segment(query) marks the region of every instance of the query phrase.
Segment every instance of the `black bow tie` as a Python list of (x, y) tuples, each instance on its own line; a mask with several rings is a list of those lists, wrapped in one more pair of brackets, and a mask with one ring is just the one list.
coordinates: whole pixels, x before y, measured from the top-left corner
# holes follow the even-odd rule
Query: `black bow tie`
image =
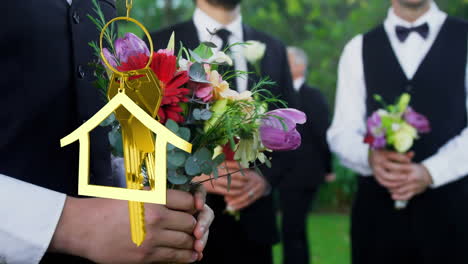
[(411, 32), (415, 32), (419, 33), (421, 37), (425, 39), (428, 37), (429, 31), (429, 25), (426, 23), (423, 24), (419, 26), (409, 28), (401, 26), (396, 26), (396, 32), (398, 39), (402, 42), (406, 41), (406, 40)]

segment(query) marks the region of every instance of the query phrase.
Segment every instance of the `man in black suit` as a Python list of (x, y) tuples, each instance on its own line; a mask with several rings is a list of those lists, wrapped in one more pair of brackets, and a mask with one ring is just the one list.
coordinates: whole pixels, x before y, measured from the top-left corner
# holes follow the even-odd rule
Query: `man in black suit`
[[(0, 29), (0, 45), (4, 51), (0, 55), (0, 209), (0, 263), (87, 263), (91, 261), (106, 263), (192, 262), (200, 258), (212, 215), (209, 209), (203, 209), (196, 222), (193, 214), (204, 205), (202, 197), (195, 198), (186, 192), (168, 191), (168, 206), (146, 204), (147, 238), (139, 248), (131, 242), (127, 202), (100, 198), (78, 198), (77, 192), (78, 172), (78, 145), (60, 149), (60, 140), (97, 112), (102, 105), (101, 96), (97, 88), (91, 84), (94, 80), (93, 69), (89, 64), (97, 59), (87, 42), (99, 39), (99, 32), (86, 14), (97, 16), (93, 11), (92, 0), (45, 0), (28, 2), (4, 1), (4, 18), (8, 24)], [(110, 151), (105, 129), (97, 128), (91, 135), (91, 180), (93, 184), (113, 186), (110, 169)], [(115, 0), (97, 0), (107, 20), (115, 17)]]
[[(271, 246), (278, 240), (275, 223), (275, 217), (270, 189), (275, 186), (281, 177), (281, 159), (274, 159), (273, 163), (274, 171), (264, 170), (265, 178), (251, 170), (245, 170), (246, 178), (239, 174), (233, 175), (230, 193), (226, 187), (226, 179), (224, 178), (205, 184), (208, 191), (208, 203), (213, 209), (216, 215), (203, 263), (221, 263), (225, 264), (234, 263), (272, 263)], [(270, 77), (278, 84), (269, 88), (273, 94), (282, 96), (286, 100), (289, 89), (292, 85), (285, 46), (279, 41), (242, 23), (242, 19), (240, 11), (240, 0), (195, 0), (197, 8), (192, 20), (175, 25), (152, 34), (153, 41), (157, 43), (156, 49), (163, 48), (174, 31), (176, 43), (182, 42), (185, 47), (193, 50), (203, 41), (210, 41), (216, 44), (219, 49), (233, 43), (255, 40), (266, 44), (266, 51), (261, 62), (261, 75)], [(235, 69), (253, 72), (254, 68), (242, 54), (243, 46), (237, 46), (230, 49), (234, 61)], [(246, 79), (239, 78), (230, 84), (240, 91), (245, 91), (253, 86), (258, 77)], [(240, 211), (240, 221), (224, 212), (227, 207)], [(227, 162), (227, 166), (233, 171), (238, 165), (234, 162)], [(208, 32), (217, 32), (213, 36)]]
[(320, 185), (324, 180), (326, 175), (331, 173), (331, 154), (326, 141), (326, 134), (329, 124), (329, 111), (325, 99), (318, 89), (309, 87), (305, 82), (305, 75), (307, 67), (307, 54), (302, 50), (295, 47), (288, 47), (288, 53), (289, 61), (294, 83), (293, 96), (297, 97), (292, 106), (306, 113), (309, 121), (304, 125), (297, 128), (302, 136), (302, 146), (294, 152), (295, 159), (292, 163), (287, 177), (283, 179), (280, 185), (280, 205), (283, 216), (282, 225), (282, 232), (284, 259), (283, 264), (309, 264), (309, 251), (306, 234), (306, 224), (307, 214)]

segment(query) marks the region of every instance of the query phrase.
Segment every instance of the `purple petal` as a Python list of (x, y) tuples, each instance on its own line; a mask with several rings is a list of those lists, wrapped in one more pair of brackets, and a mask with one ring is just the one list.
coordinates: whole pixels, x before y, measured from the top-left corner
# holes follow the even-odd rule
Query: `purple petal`
[(118, 58), (121, 62), (127, 62), (128, 58), (132, 56), (136, 56), (140, 54), (144, 54), (148, 56), (151, 55), (147, 47), (145, 42), (132, 33), (126, 33), (124, 38), (120, 38), (115, 41), (116, 54)]
[(298, 110), (293, 108), (285, 108), (283, 109), (278, 109), (268, 112), (267, 114), (279, 116), (285, 119), (291, 120), (293, 122), (297, 124), (304, 124), (307, 120), (307, 118), (304, 112)]
[(283, 151), (294, 150), (298, 148), (301, 144), (301, 136), (297, 130), (292, 130), (287, 132), (282, 129), (278, 129), (270, 127), (260, 127), (260, 135), (262, 142), (264, 146), (272, 150), (277, 151)]
[[(104, 56), (108, 62), (112, 67), (117, 67), (117, 61), (114, 55), (110, 53), (110, 52), (107, 48), (103, 48), (103, 52)], [(103, 63), (103, 64), (105, 67), (107, 66)]]
[(374, 140), (372, 146), (375, 149), (381, 149), (385, 147), (387, 143), (385, 137), (383, 136), (379, 137), (374, 138)]
[(262, 120), (262, 126), (266, 126), (289, 131), (296, 129), (296, 124), (304, 124), (306, 121), (306, 115), (302, 112), (295, 109), (289, 108), (287, 109), (279, 109), (271, 111), (265, 114), (268, 116)]
[(420, 133), (426, 133), (430, 132), (431, 129), (429, 121), (425, 116), (416, 112), (410, 107), (408, 107), (408, 108), (404, 115), (405, 121), (412, 126)]

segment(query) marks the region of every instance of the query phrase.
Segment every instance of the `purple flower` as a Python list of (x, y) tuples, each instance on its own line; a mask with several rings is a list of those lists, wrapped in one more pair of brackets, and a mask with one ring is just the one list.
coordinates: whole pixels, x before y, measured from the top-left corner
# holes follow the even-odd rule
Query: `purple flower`
[(301, 136), (296, 129), (296, 124), (304, 124), (306, 121), (306, 115), (302, 112), (298, 110), (290, 108), (278, 109), (266, 113), (267, 117), (263, 119), (260, 128), (260, 135), (263, 145), (271, 150), (280, 151), (284, 151), (297, 149), (301, 144)]
[[(117, 68), (117, 60), (113, 54), (106, 48), (103, 48), (103, 52), (104, 56), (110, 65), (115, 68), (116, 66)], [(104, 63), (102, 64), (105, 66), (107, 66)]]
[(383, 130), (382, 127), (382, 121), (380, 116), (378, 112), (376, 111), (368, 118), (367, 123), (367, 128), (369, 133), (374, 137), (380, 137), (384, 136)]
[(410, 107), (409, 106), (404, 114), (404, 118), (406, 122), (412, 126), (420, 133), (426, 133), (430, 132), (431, 129), (430, 124), (427, 118), (421, 114), (420, 114), (416, 112)]
[(377, 149), (381, 149), (385, 147), (387, 143), (385, 137), (386, 136), (382, 136), (374, 138), (372, 145), (372, 148)]
[(140, 54), (144, 54), (149, 57), (150, 53), (145, 42), (132, 33), (126, 33), (124, 38), (120, 38), (116, 40), (115, 45), (116, 54), (121, 63), (126, 63), (129, 57), (133, 56), (137, 56)]

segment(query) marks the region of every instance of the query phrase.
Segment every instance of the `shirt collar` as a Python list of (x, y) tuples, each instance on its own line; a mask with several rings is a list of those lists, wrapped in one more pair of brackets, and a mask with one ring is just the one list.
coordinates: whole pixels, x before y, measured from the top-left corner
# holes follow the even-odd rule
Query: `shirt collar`
[(242, 16), (240, 16), (228, 25), (224, 25), (220, 23), (211, 17), (199, 8), (196, 8), (193, 17), (194, 24), (202, 38), (201, 41), (205, 41), (210, 40), (211, 36), (207, 30), (207, 28), (210, 32), (214, 32), (217, 30), (224, 28), (230, 31), (234, 37), (240, 41), (243, 41), (243, 35)]
[(414, 27), (419, 26), (425, 23), (428, 23), (430, 30), (430, 34), (435, 29), (441, 26), (446, 18), (447, 14), (439, 9), (436, 3), (432, 0), (429, 10), (423, 15), (415, 21), (411, 22), (407, 21), (396, 15), (393, 8), (389, 9), (387, 17), (384, 23), (386, 28), (390, 29), (394, 28), (399, 25), (406, 27)]
[(293, 82), (294, 90), (297, 92), (299, 92), (301, 88), (304, 84), (305, 82), (305, 78), (303, 77), (302, 77), (295, 79)]

